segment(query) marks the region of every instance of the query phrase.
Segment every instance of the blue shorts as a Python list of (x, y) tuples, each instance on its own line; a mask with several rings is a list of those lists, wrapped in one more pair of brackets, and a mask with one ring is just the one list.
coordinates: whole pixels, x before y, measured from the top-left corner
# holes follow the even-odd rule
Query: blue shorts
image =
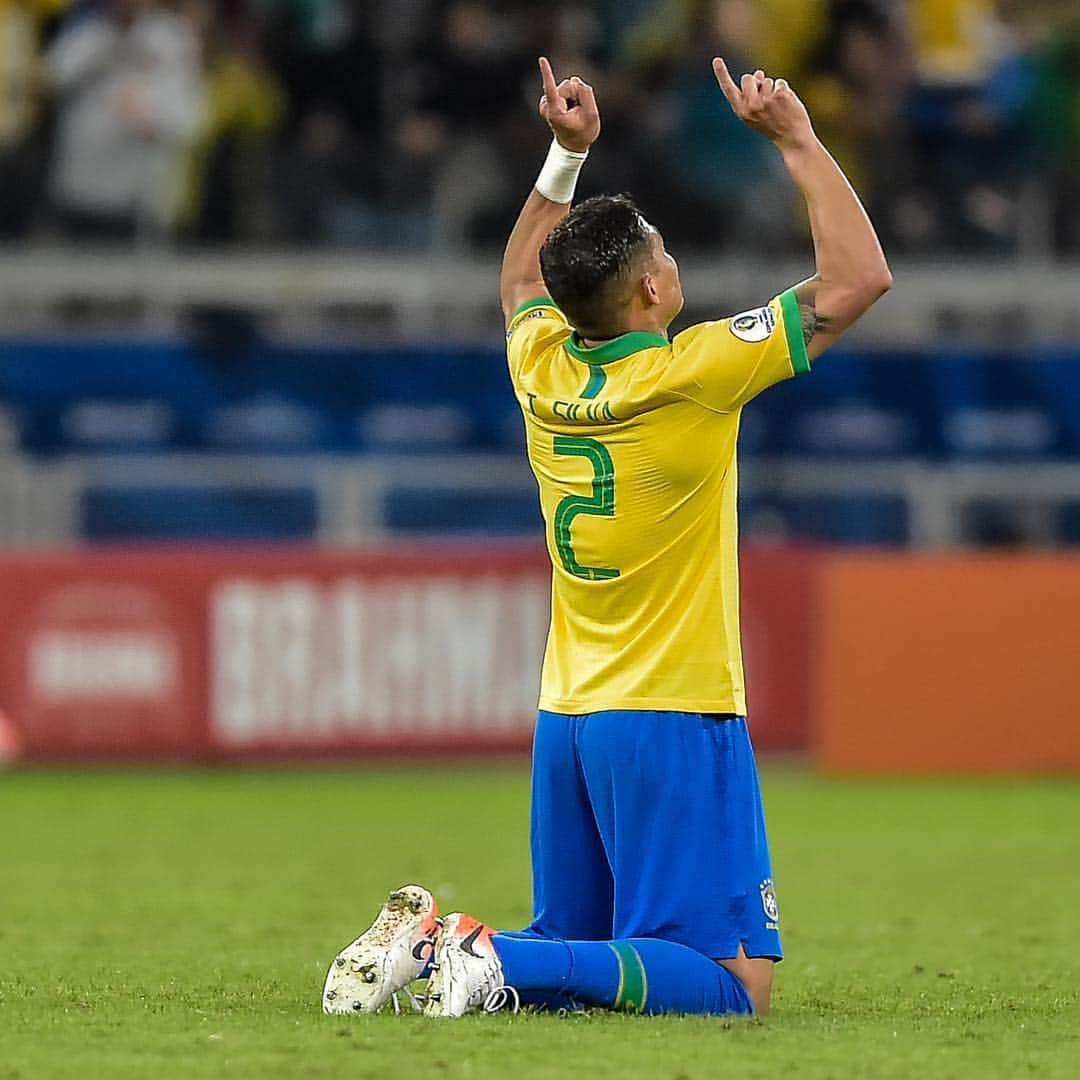
[(540, 712), (534, 739), (531, 829), (535, 918), (526, 933), (570, 940), (600, 940), (653, 937), (682, 943), (714, 959), (734, 958), (741, 943), (747, 956), (782, 959), (776, 902), (756, 765), (744, 717), (648, 711), (609, 711), (575, 716)]

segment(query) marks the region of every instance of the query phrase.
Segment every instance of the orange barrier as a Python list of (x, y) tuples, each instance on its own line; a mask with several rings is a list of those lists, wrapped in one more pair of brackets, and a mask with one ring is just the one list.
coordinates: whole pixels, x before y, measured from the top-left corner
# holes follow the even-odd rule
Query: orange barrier
[(883, 555), (825, 557), (819, 569), (819, 648), (816, 683), (817, 757), (828, 770), (864, 773), (1063, 772), (1080, 770), (1080, 559), (1065, 556)]

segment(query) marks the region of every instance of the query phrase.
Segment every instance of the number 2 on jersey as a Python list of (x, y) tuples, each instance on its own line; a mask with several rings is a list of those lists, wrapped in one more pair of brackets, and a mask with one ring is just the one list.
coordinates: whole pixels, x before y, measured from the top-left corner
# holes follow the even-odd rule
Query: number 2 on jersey
[(609, 451), (596, 439), (586, 437), (554, 436), (554, 454), (583, 457), (591, 463), (594, 473), (591, 496), (568, 495), (559, 502), (554, 515), (554, 534), (556, 547), (563, 566), (572, 575), (587, 580), (607, 580), (620, 576), (620, 570), (612, 568), (583, 566), (579, 562), (572, 547), (571, 524), (579, 514), (613, 518), (615, 511), (614, 465)]

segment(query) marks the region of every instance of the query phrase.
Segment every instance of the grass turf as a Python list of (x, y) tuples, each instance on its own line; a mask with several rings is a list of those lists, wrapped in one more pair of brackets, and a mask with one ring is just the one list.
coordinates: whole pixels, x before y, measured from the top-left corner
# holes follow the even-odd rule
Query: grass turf
[(436, 1024), (417, 1017), (326, 1018), (318, 1010), (323, 971), (335, 951), (367, 924), (388, 888), (415, 879), (435, 888), (445, 910), (461, 907), (500, 925), (521, 926), (528, 918), (527, 777), (524, 767), (437, 768), (376, 771), (258, 770), (203, 772), (12, 772), (0, 778), (0, 1078), (169, 1076), (545, 1078), (771, 1076), (788, 1071), (801, 1077), (1073, 1077), (1080, 1065), (1080, 788), (1070, 783), (883, 783), (824, 780), (797, 768), (766, 767), (764, 781), (788, 959), (779, 970), (772, 1014), (762, 1021), (609, 1015), (476, 1017)]

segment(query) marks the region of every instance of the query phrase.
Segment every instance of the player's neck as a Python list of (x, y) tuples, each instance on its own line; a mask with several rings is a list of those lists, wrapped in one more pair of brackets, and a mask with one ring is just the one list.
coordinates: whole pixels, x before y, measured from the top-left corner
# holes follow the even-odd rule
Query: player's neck
[(586, 347), (593, 347), (630, 333), (641, 332), (667, 337), (667, 326), (658, 319), (650, 317), (650, 312), (631, 312), (622, 323), (622, 329), (608, 338), (591, 338), (581, 334), (581, 340)]

